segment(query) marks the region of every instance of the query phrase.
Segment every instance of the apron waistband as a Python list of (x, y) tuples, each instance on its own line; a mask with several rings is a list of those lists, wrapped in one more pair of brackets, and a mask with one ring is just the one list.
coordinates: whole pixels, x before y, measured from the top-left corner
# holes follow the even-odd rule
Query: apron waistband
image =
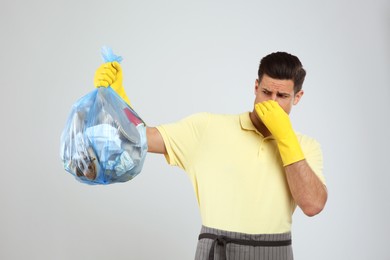
[(288, 246), (292, 244), (292, 243), (291, 239), (286, 240), (274, 241), (265, 241), (249, 240), (229, 238), (229, 237), (222, 235), (218, 235), (210, 233), (203, 233), (199, 235), (199, 240), (204, 239), (211, 239), (213, 240), (210, 251), (209, 256), (209, 260), (213, 260), (214, 258), (214, 251), (216, 246), (218, 245), (222, 247), (223, 248), (223, 252), (221, 258), (221, 260), (225, 260), (227, 259), (226, 252), (227, 248), (227, 244), (232, 243), (240, 245), (254, 246), (269, 247), (273, 247)]

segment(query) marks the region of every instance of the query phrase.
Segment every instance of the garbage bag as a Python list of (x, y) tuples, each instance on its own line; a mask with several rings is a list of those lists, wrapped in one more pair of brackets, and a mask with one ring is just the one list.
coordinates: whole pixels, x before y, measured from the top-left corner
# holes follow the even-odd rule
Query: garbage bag
[(108, 184), (120, 182), (125, 182), (131, 180), (141, 172), (147, 151), (146, 127), (144, 122), (132, 108), (118, 96), (116, 92), (110, 87), (106, 88), (100, 87), (89, 93), (81, 98), (73, 105), (65, 126), (61, 135), (61, 157), (65, 170), (75, 176), (76, 179), (84, 183), (91, 184)]

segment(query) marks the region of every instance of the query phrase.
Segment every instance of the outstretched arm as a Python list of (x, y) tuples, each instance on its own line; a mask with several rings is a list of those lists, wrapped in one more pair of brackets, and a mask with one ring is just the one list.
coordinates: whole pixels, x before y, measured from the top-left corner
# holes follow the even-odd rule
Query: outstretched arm
[(165, 154), (167, 153), (164, 141), (160, 133), (156, 127), (147, 127), (146, 131), (148, 146), (148, 152), (154, 153)]
[[(103, 64), (96, 70), (94, 79), (94, 83), (95, 87), (106, 87), (111, 86), (116, 93), (129, 105), (132, 106), (122, 84), (122, 70), (120, 64), (117, 62), (108, 62)], [(165, 145), (162, 137), (157, 128), (153, 127), (147, 127), (146, 131), (148, 146), (148, 152), (164, 154), (166, 153)]]

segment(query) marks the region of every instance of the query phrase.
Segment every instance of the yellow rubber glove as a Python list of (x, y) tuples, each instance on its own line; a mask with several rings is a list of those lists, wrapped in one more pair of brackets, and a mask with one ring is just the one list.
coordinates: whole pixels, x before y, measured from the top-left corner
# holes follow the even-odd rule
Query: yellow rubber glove
[(96, 70), (94, 78), (94, 83), (95, 87), (106, 87), (110, 86), (131, 108), (132, 106), (129, 99), (130, 98), (128, 98), (123, 86), (122, 70), (120, 65), (118, 62), (114, 61), (115, 62), (108, 62), (103, 64)]
[(299, 143), (296, 135), (293, 129), (288, 115), (280, 106), (277, 102), (272, 100), (267, 101), (255, 104), (255, 110), (257, 114), (264, 124), (274, 137), (277, 143), (282, 160), (284, 166), (294, 163), (301, 160), (305, 159), (303, 152)]

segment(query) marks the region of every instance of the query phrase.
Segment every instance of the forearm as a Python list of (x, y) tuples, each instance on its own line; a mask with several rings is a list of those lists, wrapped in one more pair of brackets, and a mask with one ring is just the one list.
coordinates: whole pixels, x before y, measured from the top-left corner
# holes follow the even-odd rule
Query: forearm
[(293, 198), (297, 204), (302, 210), (305, 214), (309, 216), (313, 216), (321, 212), (325, 205), (327, 200), (327, 190), (325, 185), (321, 181), (318, 177), (313, 171), (308, 164), (306, 160), (302, 160), (286, 166), (285, 165), (286, 178)]
[(148, 127), (147, 126), (146, 131), (148, 146), (148, 152), (154, 153), (165, 154), (167, 153), (164, 141), (160, 133), (156, 127)]

